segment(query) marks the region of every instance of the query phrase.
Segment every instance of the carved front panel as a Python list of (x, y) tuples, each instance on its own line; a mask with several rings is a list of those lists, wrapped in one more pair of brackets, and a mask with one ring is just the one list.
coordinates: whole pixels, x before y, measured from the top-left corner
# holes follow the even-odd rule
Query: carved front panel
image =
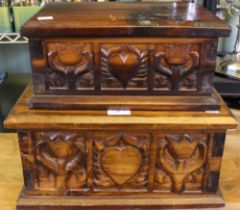
[(192, 94), (196, 95), (209, 94), (212, 92), (212, 84), (216, 60), (217, 39), (170, 39), (164, 38), (140, 39), (126, 38), (122, 40), (112, 38), (110, 39), (76, 39), (48, 40), (44, 41), (34, 40), (30, 41), (34, 89), (35, 93), (40, 94), (103, 94), (110, 95), (121, 94), (125, 95), (129, 94), (148, 95), (181, 95)]
[(121, 134), (105, 135), (98, 135), (94, 140), (93, 170), (94, 172), (93, 179), (95, 192), (96, 191), (147, 191), (148, 178), (149, 162), (149, 150), (150, 140), (149, 135), (135, 135), (120, 133)]
[(141, 45), (119, 44), (104, 44), (100, 45), (101, 79), (102, 84), (102, 88), (108, 88), (127, 89), (132, 88), (143, 89), (147, 89), (147, 84), (149, 65), (148, 50), (146, 45)]
[(156, 161), (155, 182), (155, 187), (156, 191), (169, 191), (179, 193), (186, 191), (202, 191), (204, 187), (204, 174), (206, 169), (208, 146), (208, 136), (203, 134), (168, 134), (159, 136), (158, 143), (158, 148)]
[(27, 193), (33, 195), (91, 195), (97, 193), (104, 193), (110, 195), (121, 192), (132, 193), (164, 193), (185, 193), (192, 192), (196, 193), (209, 192), (215, 193), (218, 189), (219, 176), (223, 151), (224, 139), (224, 133), (212, 133), (180, 131), (176, 132), (164, 131), (145, 131), (125, 132), (124, 131), (98, 132), (92, 131), (88, 132), (74, 131), (68, 132), (50, 131), (48, 132), (19, 132), (19, 141), (23, 167), (23, 171), (25, 188)]
[(47, 43), (47, 55), (49, 71), (46, 81), (48, 88), (53, 89), (92, 89), (94, 86), (93, 69), (92, 52), (91, 45), (89, 44), (79, 42), (66, 42), (62, 43)]

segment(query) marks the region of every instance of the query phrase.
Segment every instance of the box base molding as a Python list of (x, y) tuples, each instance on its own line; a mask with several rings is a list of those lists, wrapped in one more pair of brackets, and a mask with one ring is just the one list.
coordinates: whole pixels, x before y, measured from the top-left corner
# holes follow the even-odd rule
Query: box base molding
[(99, 210), (116, 209), (120, 210), (141, 209), (181, 209), (204, 208), (220, 208), (225, 206), (224, 200), (220, 192), (216, 194), (193, 194), (189, 195), (185, 194), (184, 195), (174, 194), (169, 195), (169, 194), (144, 195), (118, 196), (71, 196), (65, 197), (59, 196), (55, 197), (51, 196), (29, 196), (22, 193), (19, 198), (17, 202), (17, 210), (82, 210), (80, 209), (89, 210), (95, 209)]
[(158, 111), (209, 111), (207, 110), (216, 111), (220, 111), (220, 100), (218, 94), (214, 91), (212, 95), (206, 96), (109, 96), (101, 95), (97, 96), (75, 95), (32, 95), (28, 101), (28, 105), (30, 108), (43, 109), (88, 109), (96, 110), (119, 109), (125, 109), (145, 111), (147, 110)]

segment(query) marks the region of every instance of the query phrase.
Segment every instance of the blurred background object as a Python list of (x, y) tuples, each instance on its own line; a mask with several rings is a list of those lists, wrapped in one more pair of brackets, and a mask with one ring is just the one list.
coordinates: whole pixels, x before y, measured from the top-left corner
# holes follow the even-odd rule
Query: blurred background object
[(217, 10), (216, 13), (219, 18), (226, 21), (232, 26), (232, 32), (229, 38), (220, 39), (218, 50), (219, 56), (217, 60), (217, 64), (215, 82), (215, 87), (221, 94), (225, 99), (225, 101), (229, 103), (230, 106), (235, 107), (240, 107), (239, 100), (240, 102), (240, 24), (240, 0), (218, 0)]
[(234, 47), (233, 49), (229, 48), (231, 43), (230, 44), (229, 38), (224, 40), (223, 41), (222, 51), (223, 57), (221, 61), (219, 63), (217, 70), (218, 73), (231, 77), (231, 78), (240, 79), (240, 32), (239, 34), (240, 27), (239, 23), (240, 9), (240, 1), (232, 0), (226, 0), (224, 1), (228, 4), (224, 5), (220, 5), (220, 7), (218, 7), (218, 11), (217, 15), (222, 19), (225, 20), (229, 20), (236, 19), (237, 21), (236, 25), (232, 25), (233, 32), (231, 36), (231, 40), (235, 40)]

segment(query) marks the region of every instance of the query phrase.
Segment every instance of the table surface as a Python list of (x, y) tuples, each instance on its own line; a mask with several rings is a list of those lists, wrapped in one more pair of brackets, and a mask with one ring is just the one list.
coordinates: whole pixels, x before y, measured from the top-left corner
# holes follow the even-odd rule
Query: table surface
[[(20, 157), (17, 141), (17, 134), (11, 134), (5, 133), (0, 135), (0, 188), (0, 210), (15, 210), (16, 200), (23, 184)], [(240, 128), (238, 129), (229, 131), (226, 143), (221, 174), (221, 189), (225, 198), (226, 203), (226, 207), (217, 210), (240, 210), (240, 142)], [(233, 110), (233, 112), (237, 118), (240, 123), (240, 110)]]

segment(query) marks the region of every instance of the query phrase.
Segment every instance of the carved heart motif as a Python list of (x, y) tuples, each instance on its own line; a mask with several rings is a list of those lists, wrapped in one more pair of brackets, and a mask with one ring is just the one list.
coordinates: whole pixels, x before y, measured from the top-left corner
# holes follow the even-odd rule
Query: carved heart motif
[(122, 185), (135, 176), (139, 169), (141, 165), (142, 160), (142, 156), (138, 149), (135, 148), (131, 146), (126, 146), (128, 147), (117, 148), (113, 147), (109, 147), (109, 148), (105, 150), (102, 156), (102, 165), (103, 169), (112, 179), (116, 184), (121, 186)]
[(137, 55), (133, 53), (119, 53), (121, 54), (116, 54), (112, 55), (109, 59), (109, 64), (110, 70), (112, 74), (115, 78), (119, 80), (123, 87), (126, 87), (129, 79), (133, 76), (135, 72), (139, 65), (139, 63)]

